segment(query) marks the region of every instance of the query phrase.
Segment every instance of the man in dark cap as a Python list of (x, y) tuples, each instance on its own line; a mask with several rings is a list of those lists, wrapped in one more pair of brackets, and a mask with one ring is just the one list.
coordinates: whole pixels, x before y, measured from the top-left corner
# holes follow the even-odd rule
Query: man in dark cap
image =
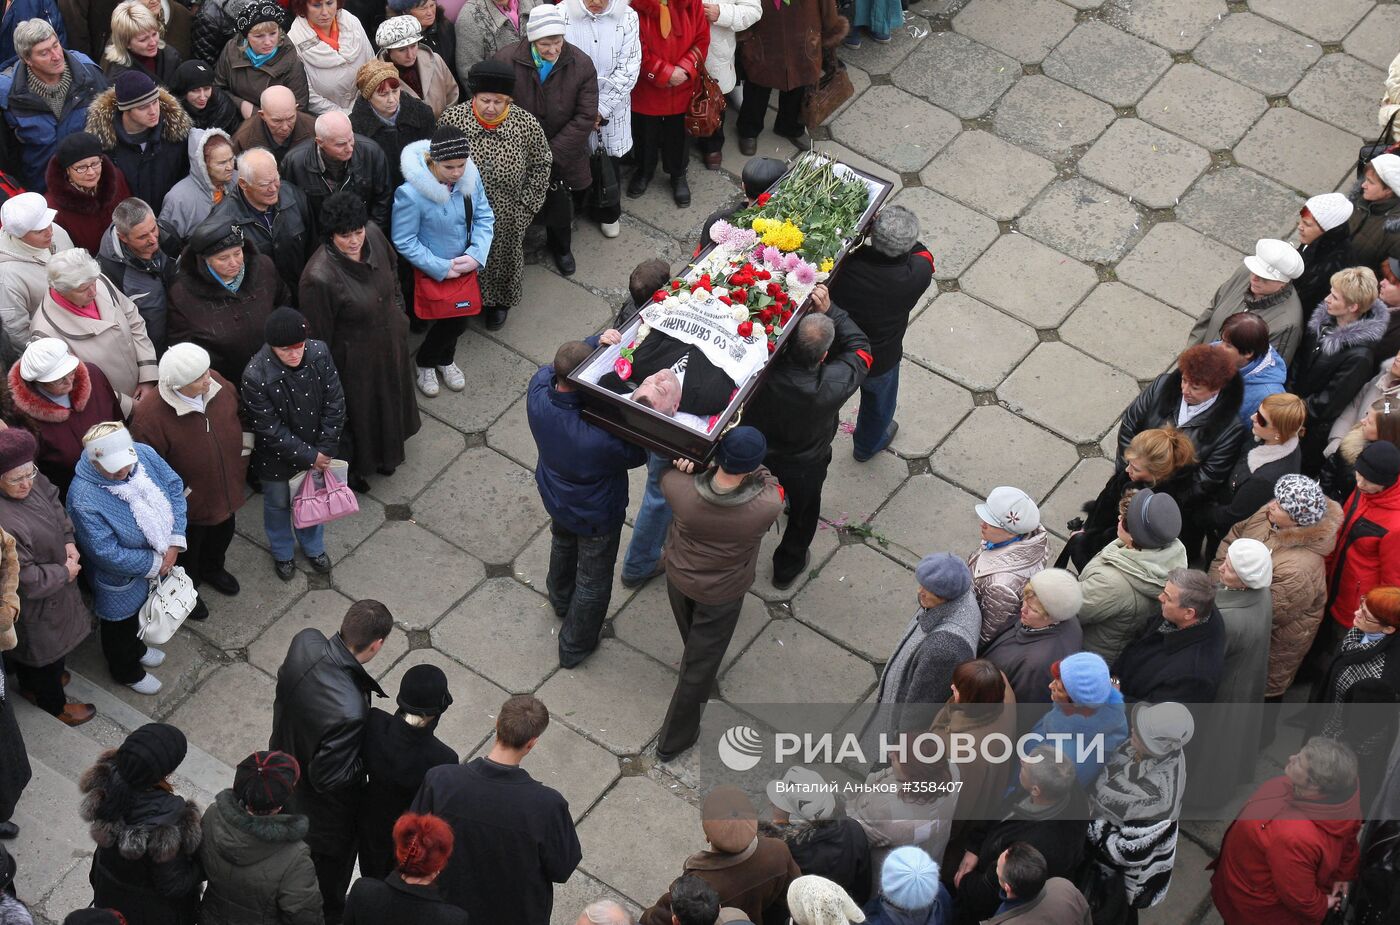
[(337, 633), (328, 639), (317, 628), (302, 629), (294, 638), (278, 673), (269, 748), (289, 752), (305, 770), (287, 805), (294, 812), (306, 815), (309, 824), (306, 838), (322, 895), (327, 925), (340, 923), (357, 853), (357, 819), (361, 810), (365, 773), (362, 745), (371, 694), (382, 697), (386, 694), (364, 667), (378, 654), (393, 627), (393, 617), (381, 602), (361, 599), (350, 606)]
[(220, 792), (204, 813), (199, 857), (208, 883), (200, 906), (203, 919), (212, 922), (240, 921), (257, 909), (263, 920), (300, 925), (314, 925), (322, 921), (322, 901), (310, 852), (303, 840), (309, 827), (305, 816), (282, 813), (302, 773), (296, 758), (282, 751), (260, 751), (247, 756), (236, 768), (232, 788)]
[(160, 213), (166, 193), (190, 172), (186, 140), (192, 121), (171, 94), (158, 86), (144, 70), (138, 68), (121, 72), (111, 87), (96, 98), (88, 111), (86, 130), (98, 138), (107, 154), (126, 178), (131, 193), (149, 204), (156, 214)]
[(553, 523), (547, 591), (556, 615), (564, 621), (559, 633), (558, 652), (561, 667), (577, 667), (597, 646), (609, 605), (621, 532), (628, 504), (628, 470), (644, 464), (647, 455), (642, 448), (624, 441), (582, 418), (582, 398), (567, 378), (602, 343), (617, 344), (621, 334), (612, 329), (584, 340), (565, 343), (557, 350), (553, 364), (540, 367), (527, 388), (527, 417), (539, 454), (535, 476), (541, 499)]
[(753, 583), (760, 541), (782, 511), (783, 494), (772, 474), (762, 465), (768, 446), (763, 434), (751, 426), (738, 426), (724, 435), (716, 446), (716, 467), (696, 474), (693, 462), (677, 459), (676, 468), (662, 475), (660, 486), (673, 515), (666, 543), (665, 565), (670, 605), (684, 644), (677, 684), (659, 738), (656, 757), (667, 762), (692, 746), (697, 739), (704, 707), (739, 618), (745, 595)]
[(444, 671), (436, 665), (424, 662), (407, 669), (400, 683), (395, 714), (372, 708), (367, 719), (363, 754), (368, 778), (359, 823), (359, 867), (363, 877), (382, 878), (396, 867), (393, 828), (399, 817), (407, 811), (429, 770), (440, 765), (456, 765), (458, 754), (434, 736), (440, 718), (453, 701)]

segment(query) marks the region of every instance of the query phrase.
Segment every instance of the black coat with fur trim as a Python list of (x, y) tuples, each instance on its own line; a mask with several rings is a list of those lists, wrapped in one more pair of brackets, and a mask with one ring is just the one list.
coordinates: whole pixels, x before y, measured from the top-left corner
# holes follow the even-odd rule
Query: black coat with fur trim
[[(1214, 405), (1178, 428), (1191, 438), (1197, 455), (1197, 465), (1192, 473), (1192, 485), (1181, 492), (1172, 491), (1182, 511), (1201, 505), (1215, 494), (1231, 473), (1246, 435), (1245, 427), (1239, 416), (1244, 390), (1242, 379), (1236, 374), (1219, 393)], [(1137, 434), (1149, 429), (1177, 427), (1177, 417), (1182, 399), (1180, 370), (1176, 369), (1158, 376), (1125, 411), (1118, 434), (1117, 466), (1121, 469), (1124, 464), (1123, 454)]]
[(191, 127), (191, 120), (174, 96), (164, 89), (159, 90), (160, 120), (143, 147), (122, 128), (114, 89), (108, 89), (96, 98), (89, 109), (85, 129), (99, 139), (103, 149), (125, 176), (132, 195), (143, 199), (159, 216), (166, 193), (189, 173), (189, 159), (186, 140)]
[(89, 877), (96, 907), (117, 909), (129, 922), (144, 925), (193, 925), (197, 921), (200, 887), (204, 877), (196, 855), (202, 839), (201, 817), (197, 805), (166, 790), (153, 788), (134, 794), (119, 820), (98, 819), (97, 814), (117, 774), (112, 760), (116, 750), (108, 750), (82, 777), (78, 785), (81, 793), (80, 817), (90, 823), (90, 834), (97, 846)]
[(1288, 389), (1305, 401), (1307, 408), (1306, 432), (1301, 440), (1303, 473), (1315, 476), (1321, 470), (1323, 453), (1332, 424), (1376, 372), (1372, 350), (1386, 332), (1389, 316), (1386, 304), (1376, 299), (1367, 313), (1349, 325), (1340, 328), (1330, 317), (1325, 304), (1319, 304), (1313, 310), (1305, 331), (1303, 342), (1289, 370)]
[(198, 854), (208, 880), (200, 912), (200, 925), (322, 925), (322, 899), (310, 853), (303, 840), (309, 828), (306, 816), (286, 814), (259, 816), (250, 814), (230, 789), (220, 792), (203, 816), (204, 838)]

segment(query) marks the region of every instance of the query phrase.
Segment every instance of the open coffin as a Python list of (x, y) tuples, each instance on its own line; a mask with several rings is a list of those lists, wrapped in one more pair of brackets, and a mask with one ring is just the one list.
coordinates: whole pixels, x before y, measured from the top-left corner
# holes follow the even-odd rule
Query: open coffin
[[(892, 190), (893, 183), (836, 161), (831, 171), (844, 181), (858, 181), (867, 189), (868, 201), (847, 234), (843, 233), (826, 269), (811, 273), (816, 262), (800, 261), (802, 250), (738, 246), (750, 232), (743, 230), (724, 243), (711, 242), (653, 303), (649, 303), (623, 328), (621, 344), (602, 346), (569, 377), (584, 397), (584, 418), (623, 438), (663, 454), (707, 462), (724, 430), (741, 423), (744, 404), (763, 386), (768, 366), (786, 344), (801, 317), (808, 311), (813, 286), (839, 271), (842, 261)], [(672, 418), (599, 384), (643, 341), (659, 332), (692, 345), (733, 378), (735, 386), (726, 406), (703, 417), (682, 412)], [(751, 332), (741, 327), (743, 311), (734, 311), (731, 297), (744, 298), (750, 311), (759, 303), (786, 318), (769, 333), (755, 315)], [(771, 205), (781, 210), (783, 184), (799, 166), (795, 166), (770, 189)], [(764, 293), (772, 280), (780, 281), (785, 301), (774, 304)], [(807, 167), (826, 163), (826, 159), (810, 153), (798, 157), (796, 165)], [(794, 269), (794, 260), (808, 266)]]

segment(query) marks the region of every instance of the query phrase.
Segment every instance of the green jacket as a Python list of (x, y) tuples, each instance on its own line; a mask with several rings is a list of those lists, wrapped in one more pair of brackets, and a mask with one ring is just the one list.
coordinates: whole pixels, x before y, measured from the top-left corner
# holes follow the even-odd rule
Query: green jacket
[(1090, 561), (1080, 575), (1083, 604), (1078, 617), (1083, 630), (1083, 650), (1098, 654), (1111, 665), (1126, 645), (1143, 632), (1152, 618), (1160, 615), (1160, 604), (1157, 598), (1165, 586), (1168, 573), (1175, 568), (1185, 568), (1188, 563), (1184, 547), (1178, 539), (1159, 549), (1130, 549), (1120, 540), (1114, 540)]
[(322, 900), (310, 853), (303, 840), (308, 828), (306, 816), (294, 815), (253, 816), (248, 813), (230, 790), (223, 790), (203, 816), (204, 839), (198, 852), (208, 880), (199, 917), (200, 925), (323, 925)]

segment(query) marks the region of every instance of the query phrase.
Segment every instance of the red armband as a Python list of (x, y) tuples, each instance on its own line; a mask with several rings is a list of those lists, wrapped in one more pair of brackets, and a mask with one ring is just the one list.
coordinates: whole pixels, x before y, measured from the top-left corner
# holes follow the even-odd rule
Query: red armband
[(859, 357), (863, 360), (868, 370), (873, 364), (873, 356), (864, 350), (858, 350), (856, 352)]

